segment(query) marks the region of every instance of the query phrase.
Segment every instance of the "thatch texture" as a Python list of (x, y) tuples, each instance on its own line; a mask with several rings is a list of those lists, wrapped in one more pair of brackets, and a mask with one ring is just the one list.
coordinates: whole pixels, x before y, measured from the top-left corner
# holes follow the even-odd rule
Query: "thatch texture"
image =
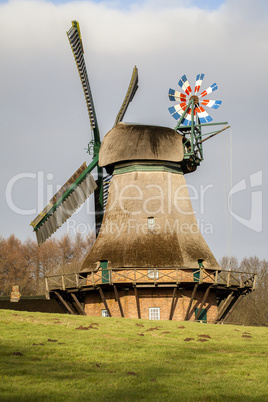
[(101, 167), (109, 165), (113, 165), (119, 162), (135, 160), (158, 160), (174, 162), (179, 162), (183, 160), (184, 153), (183, 151), (182, 136), (171, 129), (166, 127), (131, 124), (120, 123), (106, 134), (101, 146), (99, 158), (99, 164)]
[[(113, 176), (110, 186), (108, 199), (102, 227), (98, 237), (92, 249), (83, 264), (82, 271), (89, 271), (97, 269), (101, 260), (109, 260), (109, 268), (146, 267), (177, 267), (198, 268), (198, 259), (204, 260), (204, 267), (210, 269), (219, 269), (217, 262), (201, 234), (197, 225), (186, 183), (183, 174), (158, 171), (134, 171)], [(154, 226), (150, 225), (148, 218), (154, 218)]]

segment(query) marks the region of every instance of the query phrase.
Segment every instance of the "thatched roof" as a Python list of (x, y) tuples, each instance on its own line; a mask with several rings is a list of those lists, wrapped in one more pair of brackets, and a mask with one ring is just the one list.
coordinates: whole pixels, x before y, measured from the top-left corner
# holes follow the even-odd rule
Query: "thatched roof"
[(176, 162), (182, 161), (184, 156), (182, 140), (183, 137), (172, 129), (165, 127), (144, 125), (120, 123), (107, 133), (103, 140), (100, 151), (99, 158), (99, 165), (102, 167), (124, 161), (143, 160), (152, 160)]
[[(110, 184), (109, 195), (103, 222), (99, 235), (83, 264), (82, 271), (87, 272), (96, 270), (99, 266), (99, 261), (104, 260), (109, 261), (109, 268), (147, 267), (159, 268), (163, 267), (168, 268), (176, 267), (199, 268), (198, 259), (204, 260), (204, 266), (208, 269), (221, 269), (201, 234), (196, 221), (185, 180), (184, 175), (158, 171), (152, 172), (135, 171), (124, 174), (114, 175)], [(155, 226), (152, 230), (147, 225), (149, 216), (154, 216)], [(164, 197), (158, 197), (162, 192)]]

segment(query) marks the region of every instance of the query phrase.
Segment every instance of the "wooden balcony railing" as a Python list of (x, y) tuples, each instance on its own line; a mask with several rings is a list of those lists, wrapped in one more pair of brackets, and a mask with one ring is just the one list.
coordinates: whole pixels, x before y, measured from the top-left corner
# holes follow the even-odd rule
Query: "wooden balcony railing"
[(161, 268), (157, 269), (139, 268), (110, 269), (100, 270), (91, 273), (86, 277), (78, 273), (70, 273), (51, 275), (45, 276), (46, 293), (49, 297), (49, 292), (54, 290), (81, 289), (88, 287), (96, 287), (105, 284), (109, 285), (118, 284), (130, 284), (135, 285), (139, 284), (148, 285), (175, 285), (194, 282), (199, 284), (206, 283), (216, 286), (232, 287), (243, 288), (247, 287), (254, 291), (256, 284), (256, 274), (234, 271), (218, 270), (207, 270), (204, 268), (193, 269), (181, 268)]

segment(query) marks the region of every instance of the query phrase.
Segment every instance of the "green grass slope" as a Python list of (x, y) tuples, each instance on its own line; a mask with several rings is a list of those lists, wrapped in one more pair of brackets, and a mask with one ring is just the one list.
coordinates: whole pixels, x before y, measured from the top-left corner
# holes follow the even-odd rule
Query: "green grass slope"
[(135, 320), (116, 318), (105, 318), (22, 312), (0, 310), (0, 401), (135, 401), (140, 400), (173, 401), (268, 401), (267, 382), (268, 328), (214, 325), (186, 322)]

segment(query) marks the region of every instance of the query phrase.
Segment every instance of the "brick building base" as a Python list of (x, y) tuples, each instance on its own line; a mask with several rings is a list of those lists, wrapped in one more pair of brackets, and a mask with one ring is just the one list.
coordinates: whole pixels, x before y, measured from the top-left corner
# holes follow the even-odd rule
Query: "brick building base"
[[(137, 288), (140, 308), (140, 318), (145, 319), (149, 319), (149, 308), (159, 308), (160, 320), (169, 320), (173, 296), (173, 288), (159, 288)], [(139, 318), (135, 294), (133, 289), (125, 290), (118, 289), (119, 296), (125, 318)], [(88, 316), (101, 316), (105, 314), (106, 308), (97, 289), (87, 294), (85, 298), (85, 311)], [(174, 313), (172, 319), (179, 321), (183, 321), (185, 317), (192, 293), (191, 289), (177, 290), (177, 295), (174, 301), (175, 305)], [(217, 301), (215, 293), (211, 291), (202, 309), (206, 310), (207, 322), (214, 322), (218, 312)], [(103, 292), (112, 317), (121, 317), (120, 309), (113, 290), (103, 288)], [(204, 295), (204, 291), (197, 291), (188, 316), (188, 320), (195, 321), (195, 311), (199, 308)]]

